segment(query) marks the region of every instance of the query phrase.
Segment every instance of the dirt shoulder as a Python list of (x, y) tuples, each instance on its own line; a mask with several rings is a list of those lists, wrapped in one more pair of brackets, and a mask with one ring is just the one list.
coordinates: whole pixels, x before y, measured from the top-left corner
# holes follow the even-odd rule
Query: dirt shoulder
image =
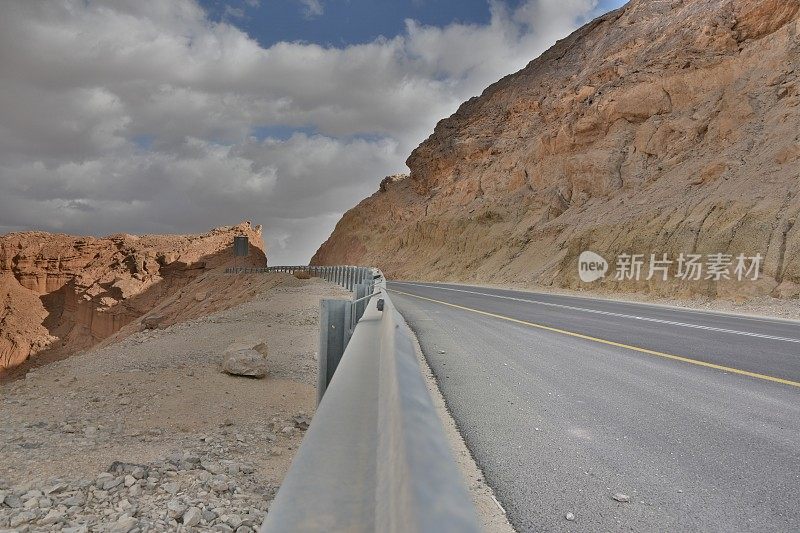
[[(188, 530), (253, 531), (258, 527), (289, 465), (314, 410), (319, 299), (345, 296), (344, 290), (318, 279), (301, 281), (284, 274), (253, 274), (240, 279), (257, 287), (264, 282), (259, 276), (281, 276), (279, 281), (254, 294), (250, 300), (233, 307), (166, 327), (134, 333), (115, 344), (101, 346), (31, 371), (26, 377), (0, 387), (0, 527), (28, 531), (173, 531), (190, 524)], [(223, 350), (233, 342), (268, 343), (270, 376), (261, 380), (230, 376), (218, 371)]]

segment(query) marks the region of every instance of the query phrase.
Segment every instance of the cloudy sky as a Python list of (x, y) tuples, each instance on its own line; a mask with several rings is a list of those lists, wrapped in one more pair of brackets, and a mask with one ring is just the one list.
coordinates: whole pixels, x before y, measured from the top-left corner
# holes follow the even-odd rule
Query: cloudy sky
[(0, 233), (31, 228), (80, 234), (197, 232), (247, 219), (263, 224), (271, 263), (305, 263), (330, 232), (342, 213), (375, 191), (382, 176), (408, 171), (404, 162), (411, 150), (429, 135), (436, 122), (504, 75), (518, 70), (557, 40), (596, 15), (623, 4), (623, 0), (111, 0), (5, 0), (0, 7)]

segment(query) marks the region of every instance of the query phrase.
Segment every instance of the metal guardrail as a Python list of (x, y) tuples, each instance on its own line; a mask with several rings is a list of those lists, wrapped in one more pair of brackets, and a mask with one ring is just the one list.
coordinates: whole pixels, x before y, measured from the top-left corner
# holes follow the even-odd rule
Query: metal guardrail
[[(269, 267), (274, 271), (293, 272), (303, 270), (355, 290), (361, 287), (364, 292), (353, 300), (325, 300), (321, 301), (320, 384), (325, 383), (317, 411), (265, 520), (260, 532), (450, 532), (467, 533), (480, 531), (475, 512), (419, 368), (412, 333), (388, 297), (383, 277), (379, 270), (360, 267), (301, 267)], [(340, 344), (343, 352), (337, 361), (335, 355)]]

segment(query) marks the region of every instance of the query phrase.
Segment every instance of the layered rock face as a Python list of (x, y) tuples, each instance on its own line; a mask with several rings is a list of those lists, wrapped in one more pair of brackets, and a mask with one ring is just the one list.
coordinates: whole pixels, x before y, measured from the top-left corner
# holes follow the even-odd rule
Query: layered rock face
[(668, 280), (616, 280), (610, 275), (590, 286), (619, 290), (654, 291), (667, 295), (704, 294), (714, 296), (761, 294), (796, 297), (800, 280), (800, 228), (796, 223), (800, 207), (800, 0), (637, 0), (592, 22), (561, 41), (521, 71), (497, 82), (437, 125), (433, 134), (409, 156), (410, 177), (396, 176), (385, 179), (379, 191), (346, 214), (312, 260), (317, 264), (371, 264), (393, 278), (518, 281), (575, 288), (587, 286), (578, 278), (577, 257), (584, 250), (594, 250), (611, 262), (620, 254), (667, 255), (674, 259), (681, 253), (764, 256), (758, 281), (677, 280), (673, 263)]
[(260, 226), (252, 227), (248, 221), (236, 226), (217, 228), (208, 233), (196, 235), (152, 235), (138, 236), (121, 234), (100, 238), (33, 232), (12, 233), (0, 237), (0, 300), (4, 304), (0, 314), (0, 370), (15, 366), (44, 349), (56, 347), (70, 351), (87, 347), (113, 334), (129, 323), (147, 313), (163, 301), (210, 269), (229, 263), (232, 258), (232, 242), (235, 235), (247, 235), (251, 243), (251, 253), (247, 260), (250, 265), (264, 266), (266, 262)]

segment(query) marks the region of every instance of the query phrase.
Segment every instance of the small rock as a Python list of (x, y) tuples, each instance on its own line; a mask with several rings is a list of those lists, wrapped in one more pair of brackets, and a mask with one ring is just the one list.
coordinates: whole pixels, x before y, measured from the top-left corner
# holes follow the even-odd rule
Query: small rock
[(24, 502), (23, 507), (26, 509), (35, 509), (39, 507), (39, 499), (34, 497), (30, 498)]
[(164, 317), (160, 315), (152, 315), (146, 317), (142, 319), (142, 324), (145, 329), (154, 329), (158, 328), (164, 319)]
[(569, 512), (565, 514), (565, 519), (569, 521), (573, 521), (575, 520), (575, 516), (573, 513)]
[(262, 378), (267, 375), (268, 370), (266, 357), (254, 349), (250, 348), (229, 348), (223, 355), (222, 368), (223, 372), (233, 375)]
[(124, 477), (124, 483), (125, 487), (130, 487), (136, 484), (137, 480), (136, 478), (129, 474)]
[(4, 499), (4, 504), (11, 508), (22, 508), (23, 503), (20, 497), (14, 494), (7, 494)]
[(281, 433), (286, 436), (292, 436), (294, 433), (294, 428), (289, 426), (285, 426), (287, 427), (282, 428)]
[(612, 495), (613, 499), (619, 502), (630, 502), (630, 496), (627, 495), (623, 493), (616, 493)]
[(15, 528), (20, 525), (28, 523), (36, 519), (36, 514), (31, 511), (24, 511), (10, 518), (9, 524), (11, 528)]
[(162, 489), (168, 493), (173, 495), (177, 493), (180, 489), (180, 487), (177, 483), (173, 482), (169, 482), (162, 485)]
[(45, 490), (45, 494), (49, 495), (52, 494), (57, 494), (64, 491), (67, 487), (67, 485), (63, 483), (58, 483)]
[(85, 501), (85, 497), (83, 493), (79, 492), (65, 499), (60, 503), (68, 507), (79, 506), (84, 505)]
[(214, 462), (203, 460), (205, 461), (201, 461), (200, 466), (207, 471), (215, 475), (220, 474), (224, 471), (223, 467), (219, 464)]
[(309, 426), (311, 421), (309, 417), (304, 414), (301, 414), (296, 416), (292, 419), (295, 427), (303, 431), (307, 430)]
[(121, 476), (110, 480), (108, 480), (104, 483), (102, 488), (107, 491), (115, 488), (124, 483), (124, 477)]
[(39, 522), (42, 525), (52, 525), (57, 523), (65, 517), (64, 513), (55, 509), (51, 509), (46, 516), (42, 518)]
[(113, 525), (111, 529), (111, 533), (127, 533), (137, 527), (138, 523), (136, 518), (125, 515), (122, 515)]
[(100, 489), (102, 489), (106, 483), (114, 481), (115, 478), (113, 474), (105, 472), (98, 475), (95, 482), (95, 486)]
[(184, 503), (177, 499), (173, 499), (168, 502), (167, 507), (167, 514), (172, 518), (176, 519), (183, 516), (187, 509), (187, 507)]
[(233, 529), (236, 529), (242, 525), (242, 519), (240, 515), (236, 514), (232, 514), (227, 517), (226, 523)]
[(37, 490), (30, 490), (21, 496), (22, 501), (25, 502), (29, 501), (29, 500), (38, 498), (44, 494), (41, 491)]
[(200, 510), (196, 507), (190, 507), (183, 515), (182, 521), (184, 525), (188, 527), (192, 527), (198, 525), (202, 518), (202, 514)]

